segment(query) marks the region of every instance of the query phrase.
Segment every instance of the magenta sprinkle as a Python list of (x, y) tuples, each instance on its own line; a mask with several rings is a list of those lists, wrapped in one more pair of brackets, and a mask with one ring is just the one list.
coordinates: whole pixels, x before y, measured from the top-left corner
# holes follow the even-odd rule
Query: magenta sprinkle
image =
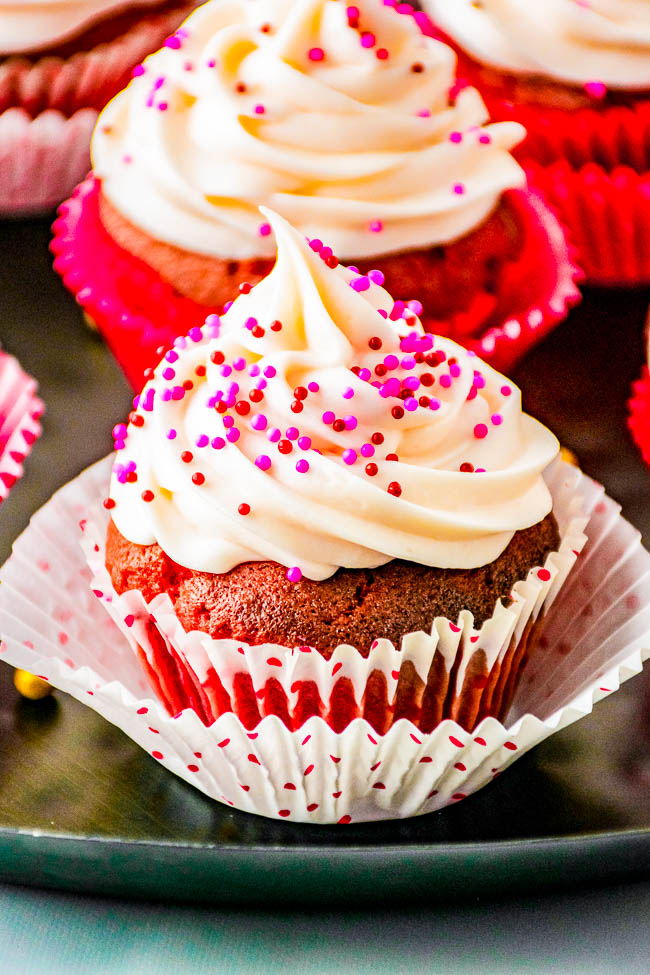
[(491, 416), (491, 421), (494, 426), (500, 426), (503, 422), (503, 418), (500, 414), (496, 413)]
[(356, 451), (350, 448), (348, 448), (343, 451), (342, 456), (344, 463), (348, 465), (353, 465), (357, 459), (357, 455)]
[(440, 407), (440, 401), (436, 398), (435, 397), (430, 400), (429, 407), (431, 410), (436, 411), (441, 408)]
[(114, 441), (114, 448), (117, 452), (125, 448), (125, 441), (119, 439)]
[(230, 443), (235, 443), (240, 437), (240, 432), (237, 428), (233, 428), (227, 431), (226, 438)]
[(306, 459), (302, 458), (296, 464), (295, 468), (298, 473), (306, 473), (309, 469), (309, 464)]
[(586, 83), (584, 86), (586, 93), (591, 97), (598, 100), (603, 99), (607, 93), (607, 86), (601, 81), (594, 80)]
[(264, 368), (264, 376), (270, 379), (271, 378), (275, 377), (276, 373), (276, 369), (270, 365)]
[(320, 252), (323, 246), (323, 244), (321, 240), (317, 238), (313, 238), (309, 243), (310, 248), (315, 252)]
[(122, 423), (116, 425), (113, 429), (112, 433), (113, 437), (118, 439), (122, 439), (126, 437), (128, 432), (126, 425)]
[(423, 308), (422, 303), (418, 300), (409, 300), (406, 306), (418, 316), (422, 314)]
[(275, 443), (279, 441), (282, 436), (281, 431), (276, 427), (272, 427), (267, 433), (267, 438), (270, 442)]
[(488, 433), (488, 429), (486, 425), (481, 423), (475, 425), (473, 432), (475, 439), (484, 439)]
[(510, 396), (512, 393), (512, 389), (509, 387), (505, 385), (501, 387), (501, 392), (503, 396)]
[(231, 365), (225, 364), (220, 367), (220, 372), (221, 376), (225, 378), (231, 375), (232, 371)]
[(373, 445), (369, 443), (365, 443), (361, 446), (360, 451), (361, 455), (365, 458), (371, 457), (375, 454), (375, 449)]
[(355, 430), (358, 424), (357, 418), (353, 415), (347, 415), (344, 419), (345, 426), (347, 430)]
[(457, 195), (463, 195), (465, 192), (465, 188), (464, 184), (460, 183), (456, 183), (453, 187), (453, 192)]
[(251, 330), (256, 327), (258, 323), (257, 319), (251, 316), (251, 317), (247, 318), (244, 323), (244, 327), (249, 330)]
[(163, 370), (162, 375), (165, 380), (172, 380), (176, 376), (175, 372), (172, 368), (168, 367)]
[(384, 273), (377, 269), (374, 269), (368, 272), (368, 278), (375, 284), (380, 286), (384, 284), (385, 278)]
[(308, 436), (299, 436), (297, 443), (300, 449), (305, 450), (309, 450), (312, 444), (311, 438)]
[(424, 118), (429, 118), (431, 115), (431, 111), (427, 109), (420, 109), (416, 114), (417, 117)]
[(260, 373), (260, 368), (256, 363), (250, 366), (248, 371), (251, 378), (257, 377)]
[(173, 363), (177, 361), (179, 357), (177, 352), (171, 349), (165, 354), (165, 360), (169, 362), (169, 363)]
[(207, 66), (210, 68), (214, 68), (216, 66), (216, 62), (215, 59), (209, 59), (207, 62)]
[(232, 300), (227, 302), (224, 305), (224, 314), (228, 312), (231, 307), (232, 307), (233, 302)]
[(211, 446), (215, 449), (219, 450), (225, 447), (225, 442), (223, 438), (219, 437), (215, 437), (211, 442)]
[(246, 360), (241, 357), (236, 358), (238, 359), (233, 360), (232, 365), (235, 370), (240, 371), (244, 370), (246, 367)]
[(260, 390), (264, 390), (267, 386), (267, 382), (265, 378), (261, 378), (256, 382), (255, 387), (256, 388)]
[(145, 72), (145, 67), (141, 64), (137, 64), (133, 69), (132, 73), (132, 77), (137, 77), (142, 76)]
[(370, 282), (367, 276), (361, 276), (355, 279), (354, 279), (349, 282), (350, 287), (357, 292), (364, 292), (368, 290), (370, 286)]
[(314, 393), (318, 392), (320, 388), (318, 383), (314, 381), (310, 381), (312, 382), (309, 382), (308, 387), (309, 391)]
[(172, 391), (168, 388), (164, 388), (161, 393), (161, 398), (163, 402), (167, 402), (172, 399)]
[(265, 107), (261, 104), (256, 104), (254, 107), (254, 113), (260, 115), (265, 113)]
[(185, 389), (181, 386), (175, 386), (172, 390), (172, 398), (174, 401), (178, 401), (182, 400), (185, 394)]
[(390, 320), (396, 321), (401, 317), (404, 310), (405, 306), (404, 302), (400, 300), (395, 301), (392, 309), (389, 315)]
[(481, 389), (485, 387), (486, 381), (484, 377), (479, 373), (475, 373), (474, 376), (473, 384), (477, 389)]
[(413, 397), (409, 397), (404, 400), (404, 407), (406, 410), (411, 412), (417, 409), (418, 405), (418, 401)]
[(461, 374), (461, 366), (455, 363), (449, 367), (450, 373), (453, 378), (458, 378)]
[(209, 443), (209, 438), (206, 434), (201, 434), (196, 441), (196, 446), (200, 448), (207, 446)]
[(487, 145), (491, 144), (492, 140), (490, 135), (486, 133), (482, 133), (479, 137), (479, 143), (483, 145)]
[(362, 47), (368, 49), (373, 48), (376, 42), (376, 39), (374, 34), (370, 32), (363, 32), (360, 39)]
[(455, 131), (450, 134), (449, 139), (451, 143), (457, 144), (461, 143), (463, 137), (461, 132)]
[(266, 429), (267, 425), (267, 418), (262, 414), (255, 414), (251, 420), (251, 424), (252, 428), (258, 431), (262, 431)]
[(268, 470), (271, 466), (271, 458), (267, 455), (259, 455), (255, 460), (255, 465), (260, 469), (264, 471)]
[(223, 426), (227, 429), (233, 427), (234, 423), (234, 418), (229, 415), (225, 415), (222, 420)]
[(449, 388), (452, 383), (452, 377), (446, 374), (444, 374), (439, 378), (440, 385), (444, 388)]
[(295, 566), (288, 568), (286, 576), (289, 581), (295, 583), (299, 582), (302, 577), (302, 572), (299, 567)]
[(315, 47), (308, 50), (308, 56), (311, 61), (318, 62), (323, 60), (325, 56), (323, 49), (319, 47)]
[(335, 414), (329, 410), (322, 413), (322, 422), (327, 425), (332, 424), (335, 418)]
[(171, 49), (176, 50), (180, 49), (181, 45), (181, 41), (179, 37), (175, 35), (172, 35), (165, 40), (163, 46)]
[(354, 389), (350, 387), (347, 387), (342, 393), (342, 397), (345, 399), (350, 399), (354, 397), (355, 393)]
[(264, 223), (259, 226), (258, 231), (259, 236), (264, 237), (271, 235), (271, 225), (268, 223)]
[(294, 427), (287, 427), (285, 434), (286, 438), (292, 441), (298, 440), (299, 433), (298, 429)]
[(383, 229), (383, 225), (382, 221), (377, 219), (378, 220), (373, 220), (369, 222), (368, 228), (370, 232), (375, 233), (380, 233)]
[(366, 382), (371, 378), (371, 373), (369, 369), (365, 368), (361, 368), (359, 371), (358, 376), (359, 379)]
[(159, 103), (157, 107), (159, 111), (166, 111), (168, 108), (168, 103), (164, 101), (163, 101)]
[(414, 391), (418, 389), (420, 385), (420, 379), (416, 376), (407, 376), (403, 381), (403, 387), (410, 390)]
[(391, 370), (396, 368), (399, 364), (399, 360), (397, 356), (393, 354), (389, 354), (384, 358), (383, 362), (387, 369)]
[(196, 343), (200, 342), (203, 338), (203, 334), (201, 328), (196, 325), (189, 330), (188, 335), (191, 340)]

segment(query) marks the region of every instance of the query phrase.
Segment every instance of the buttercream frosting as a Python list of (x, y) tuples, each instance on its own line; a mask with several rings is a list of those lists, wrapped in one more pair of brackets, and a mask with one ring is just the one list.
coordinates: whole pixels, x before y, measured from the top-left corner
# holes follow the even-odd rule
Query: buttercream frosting
[(204, 326), (175, 341), (138, 398), (128, 424), (114, 428), (117, 451), (107, 505), (121, 534), (139, 545), (157, 542), (172, 559), (192, 569), (220, 573), (249, 560), (273, 560), (288, 567), (289, 578), (324, 579), (341, 567), (376, 567), (396, 557), (438, 567), (472, 568), (491, 562), (503, 551), (516, 531), (540, 522), (551, 509), (551, 498), (541, 473), (559, 450), (555, 437), (537, 421), (522, 412), (519, 389), (492, 368), (450, 339), (424, 334), (417, 316), (418, 303), (395, 302), (381, 286), (381, 271), (363, 276), (340, 265), (320, 241), (308, 241), (278, 215), (263, 211), (277, 242), (277, 262), (269, 275), (250, 291), (246, 287), (220, 320), (211, 315)]
[(504, 190), (524, 184), (524, 174), (508, 151), (523, 138), (524, 129), (512, 122), (486, 126), (486, 109), (478, 93), (470, 88), (451, 98), (456, 58), (450, 47), (422, 35), (413, 17), (373, 0), (350, 7), (340, 0), (214, 0), (195, 11), (163, 50), (146, 59), (140, 75), (104, 110), (93, 137), (92, 158), (106, 197), (122, 215), (157, 239), (203, 255), (239, 259), (273, 256), (273, 245), (256, 207), (264, 203), (287, 218), (307, 236), (324, 235), (339, 257), (350, 260), (451, 242), (477, 226), (492, 210)]
[(521, 0), (424, 0), (424, 5), (439, 26), (475, 59), (490, 66), (513, 73), (542, 76), (574, 85), (585, 85), (596, 82), (613, 89), (640, 90), (650, 89), (650, 0), (545, 0), (541, 2)]
[(127, 8), (159, 5), (162, 0), (12, 0), (0, 0), (0, 55), (8, 55), (35, 52), (72, 38), (109, 13), (117, 13)]

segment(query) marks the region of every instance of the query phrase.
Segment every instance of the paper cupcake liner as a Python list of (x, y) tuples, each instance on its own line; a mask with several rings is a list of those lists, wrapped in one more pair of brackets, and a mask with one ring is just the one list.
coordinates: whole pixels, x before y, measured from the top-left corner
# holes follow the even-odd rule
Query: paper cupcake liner
[(90, 108), (80, 110), (70, 118), (64, 117), (60, 112), (46, 111), (34, 119), (21, 109), (14, 108), (0, 114), (0, 216), (20, 217), (54, 209), (88, 171), (90, 164), (89, 148), (91, 135), (97, 119), (97, 112)]
[(628, 426), (635, 442), (639, 448), (646, 464), (650, 467), (650, 373), (647, 366), (644, 365), (640, 378), (633, 383), (631, 397), (628, 403)]
[[(118, 245), (103, 228), (98, 211), (99, 181), (92, 174), (61, 207), (53, 228), (52, 250), (55, 255), (54, 266), (89, 318), (96, 324), (134, 388), (141, 389), (144, 370), (157, 362), (157, 348), (168, 347), (176, 336), (203, 324), (207, 315), (220, 309), (203, 306), (180, 295), (151, 268)], [(503, 321), (469, 340), (478, 315), (482, 314), (481, 297), (493, 303), (494, 296), (479, 295), (471, 310), (455, 322), (424, 322), (425, 326), (442, 334), (451, 335), (475, 350), (499, 369), (509, 368), (530, 347), (554, 327), (581, 298), (576, 282), (581, 277), (563, 228), (537, 191), (512, 191), (506, 195), (508, 207), (518, 225), (522, 242), (521, 260), (509, 264), (503, 276)]]
[(100, 44), (88, 51), (80, 51), (68, 58), (46, 57), (33, 61), (17, 56), (0, 61), (0, 113), (12, 108), (23, 108), (32, 118), (49, 109), (54, 109), (69, 117), (82, 108), (102, 109), (128, 82), (133, 69), (147, 55), (159, 48), (167, 36), (175, 30), (197, 4), (189, 2), (143, 16), (120, 36), (113, 40)]
[(398, 648), (386, 639), (375, 640), (366, 658), (353, 646), (341, 644), (327, 660), (310, 646), (291, 647), (274, 644), (251, 646), (233, 639), (214, 639), (201, 632), (185, 633), (167, 593), (147, 602), (139, 591), (116, 594), (105, 566), (105, 540), (108, 515), (90, 520), (85, 529), (84, 548), (92, 574), (91, 587), (144, 664), (154, 690), (172, 715), (191, 707), (208, 726), (225, 711), (234, 711), (249, 730), (254, 730), (264, 715), (275, 714), (290, 728), (299, 728), (309, 716), (320, 714), (332, 729), (341, 732), (354, 717), (365, 717), (375, 733), (384, 734), (395, 721), (407, 715), (420, 732), (431, 732), (444, 718), (452, 718), (469, 731), (485, 716), (502, 717), (507, 714), (521, 670), (532, 647), (538, 618), (543, 616), (565, 581), (586, 541), (580, 500), (569, 493), (562, 470), (558, 467), (548, 474), (562, 540), (560, 548), (513, 587), (508, 608), (498, 601), (493, 615), (475, 630), (471, 613), (462, 611), (458, 619), (432, 619), (430, 631), (407, 634)]
[(567, 498), (579, 495), (589, 519), (587, 544), (546, 618), (538, 641), (539, 653), (526, 670), (505, 725), (488, 717), (470, 735), (452, 720), (443, 721), (431, 734), (423, 734), (408, 720), (398, 721), (381, 737), (360, 717), (337, 734), (319, 717), (311, 717), (299, 730), (291, 731), (275, 716), (265, 717), (252, 732), (232, 713), (225, 713), (207, 728), (192, 709), (170, 718), (162, 704), (152, 698), (133, 650), (91, 589), (90, 575), (79, 539), (90, 520), (101, 521), (101, 504), (112, 462), (107, 458), (59, 491), (34, 517), (0, 573), (0, 613), (4, 642), (0, 658), (42, 676), (115, 723), (155, 759), (207, 795), (241, 809), (274, 818), (317, 823), (343, 823), (405, 817), (427, 813), (457, 801), (479, 789), (535, 744), (590, 712), (594, 703), (616, 690), (625, 679), (639, 672), (650, 648), (650, 557), (640, 544), (639, 534), (621, 518), (619, 507), (605, 495), (602, 488), (574, 468), (559, 464), (552, 475), (564, 484)]
[(0, 350), (0, 505), (15, 483), (23, 475), (23, 462), (41, 431), (39, 420), (45, 407), (36, 395), (36, 382), (22, 370), (17, 360)]
[[(450, 38), (430, 21), (426, 14), (420, 13), (416, 17), (423, 33), (440, 39), (453, 48), (457, 55), (457, 85), (461, 88), (469, 84), (480, 91), (493, 121), (516, 120), (527, 129), (527, 137), (514, 153), (522, 161), (534, 160), (546, 166), (563, 159), (575, 169), (594, 161), (608, 170), (623, 164), (641, 172), (650, 168), (650, 99), (642, 95), (611, 93), (612, 102), (603, 103), (594, 98), (589, 104), (579, 104), (588, 98), (586, 93), (567, 86), (565, 94), (561, 85), (549, 84), (549, 104), (526, 99), (525, 84), (517, 84), (516, 78), (485, 67), (470, 57)], [(554, 97), (558, 104), (550, 103)]]
[(641, 174), (628, 167), (618, 166), (610, 172), (594, 162), (575, 170), (564, 160), (547, 167), (534, 164), (529, 167), (529, 176), (557, 208), (577, 249), (579, 262), (584, 270), (588, 283), (605, 287), (650, 285), (650, 238), (648, 234), (650, 223), (650, 168)]

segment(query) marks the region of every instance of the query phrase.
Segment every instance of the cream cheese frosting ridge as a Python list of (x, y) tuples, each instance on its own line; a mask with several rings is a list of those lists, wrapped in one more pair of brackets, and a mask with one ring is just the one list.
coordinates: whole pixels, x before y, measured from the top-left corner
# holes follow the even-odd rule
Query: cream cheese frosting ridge
[(425, 7), (440, 27), (475, 59), (493, 67), (517, 74), (538, 75), (575, 85), (599, 82), (612, 89), (639, 90), (650, 89), (650, 0), (545, 0), (539, 3), (528, 0), (481, 0), (480, 4), (468, 0), (425, 0)]
[(160, 0), (12, 0), (0, 0), (0, 55), (18, 54), (32, 52), (69, 40), (108, 13), (118, 13), (130, 7), (142, 7), (159, 5)]
[(143, 546), (155, 542), (175, 561), (194, 570), (222, 573), (247, 560), (273, 560), (288, 567), (288, 578), (324, 579), (340, 568), (374, 568), (396, 557), (438, 567), (473, 568), (491, 562), (504, 550), (515, 532), (543, 520), (552, 502), (541, 473), (558, 452), (556, 437), (522, 410), (518, 388), (454, 341), (424, 333), (417, 317), (418, 303), (395, 302), (381, 286), (381, 271), (363, 276), (338, 264), (330, 249), (315, 239), (310, 244), (279, 215), (263, 211), (277, 242), (277, 260), (272, 272), (253, 289), (246, 287), (220, 320), (215, 316), (174, 343), (135, 402), (128, 424), (114, 428), (117, 453), (107, 502), (117, 528), (129, 540)]
[(456, 57), (449, 47), (422, 35), (413, 17), (375, 0), (361, 0), (352, 8), (340, 0), (214, 0), (195, 11), (163, 50), (146, 59), (137, 78), (103, 111), (94, 135), (92, 152), (95, 171), (102, 181), (102, 192), (123, 216), (156, 239), (204, 255), (232, 259), (273, 256), (273, 245), (259, 219), (258, 204), (268, 205), (308, 236), (323, 235), (342, 259), (352, 260), (451, 242), (475, 228), (490, 214), (504, 190), (525, 184), (524, 174), (509, 152), (526, 134), (515, 122), (486, 125), (486, 108), (476, 90), (467, 89), (451, 99)]

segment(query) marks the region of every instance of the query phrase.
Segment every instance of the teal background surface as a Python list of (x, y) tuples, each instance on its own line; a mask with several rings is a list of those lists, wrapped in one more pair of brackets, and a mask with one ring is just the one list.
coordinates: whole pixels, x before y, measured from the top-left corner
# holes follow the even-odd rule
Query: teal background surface
[(645, 975), (650, 968), (648, 919), (650, 915), (650, 883), (560, 895), (430, 908), (419, 905), (374, 911), (328, 912), (326, 903), (315, 914), (277, 913), (141, 904), (87, 898), (0, 886), (0, 967), (4, 975), (226, 975), (334, 975), (430, 975), (497, 975), (530, 972), (542, 975), (610, 975)]

